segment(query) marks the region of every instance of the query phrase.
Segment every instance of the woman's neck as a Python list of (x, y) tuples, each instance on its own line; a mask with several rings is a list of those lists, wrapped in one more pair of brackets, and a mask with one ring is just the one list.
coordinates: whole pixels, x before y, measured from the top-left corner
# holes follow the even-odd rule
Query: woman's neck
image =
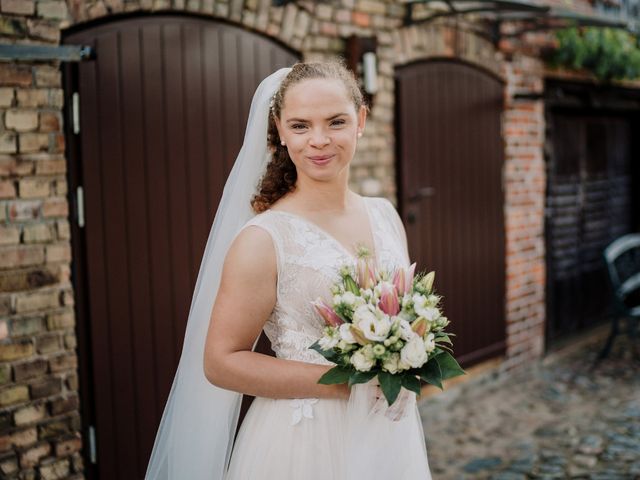
[(299, 208), (308, 212), (342, 213), (353, 207), (356, 200), (357, 195), (349, 189), (347, 181), (333, 182), (317, 182), (304, 178), (299, 177), (296, 183), (296, 187), (294, 191), (288, 195), (293, 203)]

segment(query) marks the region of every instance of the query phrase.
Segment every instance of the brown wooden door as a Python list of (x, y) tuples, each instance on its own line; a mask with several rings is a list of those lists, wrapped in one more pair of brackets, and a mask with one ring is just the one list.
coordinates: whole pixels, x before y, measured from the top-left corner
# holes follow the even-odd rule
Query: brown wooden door
[(399, 205), (407, 230), (411, 258), (418, 262), (418, 269), (436, 270), (435, 288), (443, 297), (444, 311), (452, 322), (452, 331), (458, 335), (454, 340), (455, 354), (459, 361), (466, 366), (503, 353), (505, 348), (505, 242), (502, 180), (503, 152), (500, 124), (503, 101), (503, 83), (496, 77), (468, 64), (445, 60), (434, 60), (412, 64), (398, 69), (396, 74), (397, 152), (399, 175)]
[[(229, 25), (191, 17), (159, 15), (113, 22), (67, 35), (63, 43), (89, 45), (96, 51), (96, 58), (68, 68), (65, 75), (67, 105), (73, 105), (73, 91), (79, 94), (80, 133), (76, 134), (68, 126), (71, 198), (76, 213), (78, 204), (76, 185), (83, 187), (85, 226), (74, 225), (74, 281), (78, 299), (83, 421), (95, 429), (97, 465), (92, 464), (88, 434), (85, 439), (89, 476), (106, 480), (142, 478), (181, 351), (185, 325), (203, 251), (227, 174), (241, 145), (252, 94), (260, 80), (278, 68), (293, 64), (298, 57), (266, 38)], [(71, 125), (72, 109), (68, 107), (67, 123)]]

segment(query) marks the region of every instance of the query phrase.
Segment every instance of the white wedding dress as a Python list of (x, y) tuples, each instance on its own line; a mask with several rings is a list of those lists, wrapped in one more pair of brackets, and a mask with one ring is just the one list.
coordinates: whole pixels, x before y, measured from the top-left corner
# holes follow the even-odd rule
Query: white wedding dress
[[(430, 480), (426, 446), (415, 394), (411, 394), (408, 414), (398, 421), (392, 421), (380, 413), (370, 414), (370, 399), (367, 394), (368, 386), (356, 385), (351, 390), (351, 399), (276, 399), (256, 397), (249, 409), (240, 428), (224, 480), (354, 480), (362, 478), (369, 480)], [(277, 254), (277, 299), (274, 311), (263, 328), (277, 357), (319, 364), (331, 364), (308, 346), (321, 337), (324, 324), (310, 303), (320, 296), (331, 301), (330, 286), (338, 280), (338, 268), (347, 263), (355, 264), (355, 256), (333, 237), (318, 226), (300, 216), (282, 211), (268, 210), (251, 219), (243, 228), (254, 226), (264, 229), (271, 236)], [(409, 264), (400, 218), (390, 202), (382, 198), (365, 198), (378, 267), (388, 269)]]

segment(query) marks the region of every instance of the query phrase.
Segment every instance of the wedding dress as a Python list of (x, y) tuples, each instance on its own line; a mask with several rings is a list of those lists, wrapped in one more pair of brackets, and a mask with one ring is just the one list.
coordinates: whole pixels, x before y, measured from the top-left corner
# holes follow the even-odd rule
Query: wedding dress
[[(401, 420), (393, 421), (384, 416), (384, 412), (371, 413), (370, 385), (354, 385), (349, 400), (320, 398), (278, 399), (256, 397), (245, 416), (233, 448), (225, 480), (355, 480), (363, 477), (369, 480), (430, 480), (426, 446), (415, 394), (411, 394), (407, 413)], [(338, 269), (345, 264), (355, 264), (356, 257), (334, 237), (315, 224), (298, 215), (278, 210), (268, 210), (247, 221), (243, 228), (254, 226), (267, 231), (273, 241), (277, 258), (277, 298), (275, 307), (263, 329), (279, 358), (330, 365), (326, 359), (308, 347), (322, 335), (324, 323), (310, 303), (319, 297), (331, 301), (330, 286), (338, 280)], [(408, 267), (409, 263), (401, 220), (392, 204), (387, 199), (364, 197), (374, 242), (374, 254), (378, 268), (391, 269), (399, 266)]]

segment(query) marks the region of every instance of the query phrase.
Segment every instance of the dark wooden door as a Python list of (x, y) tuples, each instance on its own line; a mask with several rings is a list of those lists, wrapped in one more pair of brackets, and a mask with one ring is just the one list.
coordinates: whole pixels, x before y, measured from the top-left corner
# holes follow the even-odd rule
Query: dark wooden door
[(552, 344), (571, 334), (601, 321), (605, 318), (610, 299), (602, 253), (606, 245), (621, 235), (633, 231), (632, 198), (632, 122), (629, 115), (571, 109), (552, 109), (547, 114), (547, 127), (548, 135), (546, 219), (547, 283), (547, 343)]
[(435, 288), (443, 297), (444, 313), (450, 318), (452, 331), (457, 334), (454, 343), (456, 358), (466, 366), (503, 353), (505, 348), (505, 242), (502, 180), (503, 152), (500, 124), (503, 101), (503, 83), (496, 77), (468, 64), (444, 60), (434, 60), (409, 65), (398, 69), (396, 76), (399, 204), (407, 230), (411, 258), (418, 262), (418, 269), (436, 270)]
[(75, 92), (79, 99), (79, 133), (68, 127), (71, 197), (76, 214), (79, 203), (76, 187), (83, 188), (85, 226), (74, 224), (74, 280), (78, 302), (83, 420), (95, 434), (97, 453), (92, 460), (89, 434), (85, 438), (88, 472), (91, 477), (109, 480), (143, 478), (153, 442), (180, 355), (190, 303), (203, 251), (227, 174), (240, 147), (252, 96), (260, 80), (276, 69), (294, 63), (298, 57), (268, 39), (236, 27), (198, 18), (161, 15), (127, 19), (69, 34), (63, 43), (92, 46), (97, 58), (66, 69), (67, 124), (71, 124)]

